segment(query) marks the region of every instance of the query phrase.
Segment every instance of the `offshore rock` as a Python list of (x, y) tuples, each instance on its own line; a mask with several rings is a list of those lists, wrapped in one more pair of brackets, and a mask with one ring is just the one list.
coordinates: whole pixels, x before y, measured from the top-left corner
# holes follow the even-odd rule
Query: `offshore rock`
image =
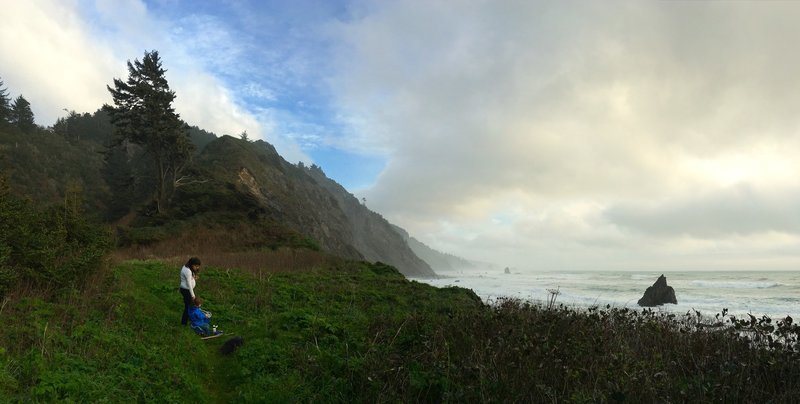
[(667, 285), (666, 277), (662, 274), (653, 285), (647, 288), (642, 298), (637, 303), (639, 306), (650, 307), (662, 305), (668, 303), (677, 304), (677, 300), (675, 294), (674, 289)]

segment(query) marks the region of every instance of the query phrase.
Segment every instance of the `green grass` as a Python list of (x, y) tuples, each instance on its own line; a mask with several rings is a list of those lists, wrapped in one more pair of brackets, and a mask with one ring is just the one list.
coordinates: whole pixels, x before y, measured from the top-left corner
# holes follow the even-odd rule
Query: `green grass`
[(469, 290), (442, 291), (404, 279), (395, 269), (380, 264), (346, 263), (324, 270), (299, 273), (270, 273), (258, 278), (232, 270), (208, 268), (201, 273), (196, 293), (205, 299), (204, 308), (212, 312), (214, 322), (229, 335), (243, 335), (246, 344), (228, 358), (217, 353), (225, 337), (201, 341), (191, 330), (178, 325), (182, 302), (177, 290), (178, 270), (155, 261), (129, 261), (114, 268), (101, 294), (82, 298), (68, 295), (57, 298), (58, 304), (38, 299), (22, 299), (6, 305), (0, 317), (7, 330), (0, 339), (5, 348), (0, 352), (0, 396), (15, 401), (117, 401), (121, 396), (140, 401), (178, 402), (287, 401), (343, 401), (364, 392), (352, 381), (362, 379), (363, 365), (369, 356), (381, 353), (376, 344), (386, 330), (376, 330), (376, 324), (403, 324), (409, 316), (440, 315), (480, 304)]
[(714, 318), (703, 320), (689, 312), (685, 317), (649, 311), (608, 308), (582, 311), (561, 307), (550, 308), (509, 300), (485, 307), (471, 291), (458, 288), (439, 289), (407, 280), (390, 266), (343, 261), (305, 272), (252, 273), (211, 267), (202, 271), (196, 290), (222, 331), (244, 337), (246, 343), (230, 357), (217, 352), (226, 337), (203, 341), (178, 322), (182, 302), (177, 290), (178, 268), (156, 261), (130, 261), (114, 267), (106, 276), (96, 276), (83, 291), (68, 291), (54, 298), (18, 297), (4, 301), (0, 310), (0, 401), (23, 402), (358, 402), (741, 402), (799, 402), (800, 356), (797, 351), (798, 327), (789, 320)]

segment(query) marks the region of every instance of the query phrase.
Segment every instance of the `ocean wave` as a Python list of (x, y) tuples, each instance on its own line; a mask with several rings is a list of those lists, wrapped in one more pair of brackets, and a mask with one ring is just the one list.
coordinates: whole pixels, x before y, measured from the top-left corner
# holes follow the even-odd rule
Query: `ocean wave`
[(736, 281), (717, 281), (695, 280), (690, 282), (691, 285), (696, 287), (707, 288), (734, 289), (766, 289), (781, 286), (781, 284), (776, 282), (770, 282), (762, 281), (758, 282)]

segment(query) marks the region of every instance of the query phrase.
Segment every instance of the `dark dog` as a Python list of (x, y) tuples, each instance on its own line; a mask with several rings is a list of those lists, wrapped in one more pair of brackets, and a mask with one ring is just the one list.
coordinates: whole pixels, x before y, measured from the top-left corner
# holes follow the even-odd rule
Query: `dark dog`
[(221, 346), (220, 351), (223, 355), (228, 355), (232, 353), (240, 346), (244, 344), (244, 339), (240, 336), (236, 336), (228, 340)]

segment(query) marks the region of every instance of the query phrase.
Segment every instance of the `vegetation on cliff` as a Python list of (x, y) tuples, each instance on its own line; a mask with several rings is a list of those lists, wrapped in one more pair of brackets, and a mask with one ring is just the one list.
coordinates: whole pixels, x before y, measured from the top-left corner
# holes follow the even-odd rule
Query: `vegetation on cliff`
[(86, 220), (81, 211), (80, 193), (76, 190), (68, 191), (63, 204), (42, 208), (11, 194), (5, 177), (0, 174), (0, 299), (4, 299), (10, 293), (16, 290), (28, 288), (47, 291), (67, 287), (80, 287), (88, 276), (102, 266), (104, 259), (110, 251), (110, 239), (104, 228)]
[(81, 210), (90, 212), (93, 220), (113, 227), (115, 247), (148, 248), (172, 239), (185, 237), (203, 226), (243, 231), (254, 236), (253, 240), (268, 240), (263, 246), (226, 244), (230, 252), (287, 245), (310, 247), (349, 259), (388, 262), (407, 275), (423, 277), (435, 276), (429, 265), (415, 255), (387, 221), (358, 202), (355, 197), (326, 176), (320, 167), (289, 163), (281, 157), (272, 145), (261, 140), (250, 141), (244, 132), (240, 138), (215, 135), (181, 121), (171, 105), (177, 95), (169, 88), (158, 53), (153, 51), (128, 64), (128, 80), (115, 79), (109, 89), (113, 105), (107, 105), (93, 114), (70, 112), (49, 128), (20, 123), (7, 117), (11, 103), (0, 81), (0, 173), (8, 177), (11, 192), (42, 206), (60, 204), (69, 193), (80, 192)]

